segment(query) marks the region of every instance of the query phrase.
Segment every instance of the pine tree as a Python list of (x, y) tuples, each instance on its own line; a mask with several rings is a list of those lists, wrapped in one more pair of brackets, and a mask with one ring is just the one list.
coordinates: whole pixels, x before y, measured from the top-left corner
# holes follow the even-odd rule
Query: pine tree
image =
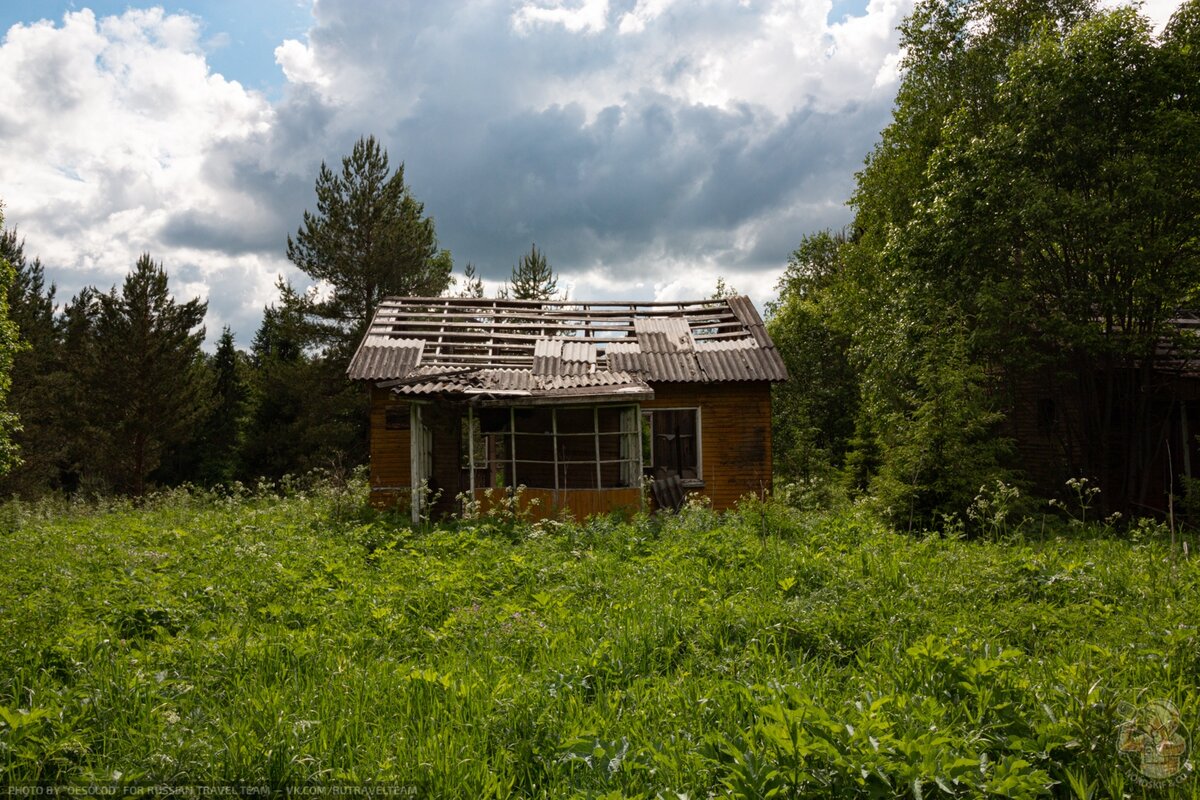
[(93, 357), (90, 361), (89, 388), (99, 401), (100, 418), (110, 432), (102, 461), (107, 479), (116, 490), (143, 495), (149, 475), (157, 468), (165, 450), (192, 439), (197, 425), (210, 410), (211, 387), (200, 347), (204, 336), (203, 321), (208, 303), (196, 299), (180, 304), (170, 297), (166, 272), (145, 253), (126, 278), (119, 294), (116, 289), (98, 298)]
[(466, 298), (484, 298), (484, 287), (473, 263), (468, 263), (465, 268), (464, 272), (463, 287), (458, 296)]
[(557, 278), (543, 253), (533, 243), (530, 253), (522, 257), (512, 271), (509, 290), (503, 294), (519, 300), (549, 300), (557, 293)]
[(304, 298), (303, 311), (323, 323), (324, 343), (342, 351), (337, 357), (347, 357), (378, 303), (387, 295), (438, 296), (450, 286), (452, 261), (449, 251), (439, 249), (432, 219), (425, 216), (423, 204), (415, 199), (405, 184), (403, 163), (392, 174), (386, 153), (372, 136), (358, 140), (349, 156), (342, 159), (342, 171), (337, 175), (323, 163), (316, 181), (317, 213), (306, 212), (295, 239), (288, 237), (287, 257), (313, 280), (327, 285), (332, 291), (326, 299)]

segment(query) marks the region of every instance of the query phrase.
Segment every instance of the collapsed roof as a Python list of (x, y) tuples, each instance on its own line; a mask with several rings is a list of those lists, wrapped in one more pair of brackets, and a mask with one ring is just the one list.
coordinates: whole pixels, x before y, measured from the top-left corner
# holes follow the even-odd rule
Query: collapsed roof
[(737, 296), (720, 299), (670, 303), (489, 300), (470, 298), (388, 298), (380, 304), (346, 372), (350, 379), (375, 382), (403, 395), (459, 395), (494, 398), (517, 397), (564, 399), (602, 396), (632, 399), (652, 396), (649, 382), (687, 382), (784, 381), (788, 373), (756, 310), (747, 297)]

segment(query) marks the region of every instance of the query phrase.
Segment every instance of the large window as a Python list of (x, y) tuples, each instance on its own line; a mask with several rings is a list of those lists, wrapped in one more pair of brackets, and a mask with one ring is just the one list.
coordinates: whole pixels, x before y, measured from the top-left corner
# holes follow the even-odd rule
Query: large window
[(632, 487), (639, 486), (642, 465), (637, 406), (589, 406), (482, 409), (463, 419), (462, 438), (463, 467), (468, 480), (473, 466), (475, 488), (522, 485), (534, 488), (565, 489), (586, 489)]
[(698, 480), (702, 479), (700, 445), (700, 417), (698, 408), (649, 410), (643, 412), (643, 454), (645, 474), (656, 481), (676, 476), (684, 480)]

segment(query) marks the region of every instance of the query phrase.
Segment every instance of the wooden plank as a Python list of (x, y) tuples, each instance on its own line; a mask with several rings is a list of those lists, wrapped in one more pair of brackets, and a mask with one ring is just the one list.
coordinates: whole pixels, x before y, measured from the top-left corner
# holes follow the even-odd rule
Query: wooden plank
[[(522, 511), (535, 521), (555, 517), (562, 509), (567, 509), (576, 520), (582, 521), (589, 516), (625, 509), (636, 511), (641, 506), (641, 491), (637, 488), (599, 489), (570, 489), (558, 490), (525, 488), (521, 496)], [(500, 491), (479, 488), (475, 492), (475, 498), (482, 512), (486, 512), (500, 504), (504, 495)]]

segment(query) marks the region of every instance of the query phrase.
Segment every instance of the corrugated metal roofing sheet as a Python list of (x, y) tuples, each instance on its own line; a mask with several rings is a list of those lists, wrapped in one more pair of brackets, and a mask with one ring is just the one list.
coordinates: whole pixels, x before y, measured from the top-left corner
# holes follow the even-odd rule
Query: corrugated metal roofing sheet
[(390, 339), (385, 337), (369, 336), (363, 343), (351, 364), (348, 375), (351, 380), (380, 380), (406, 374), (418, 365), (424, 345), (424, 341), (408, 339)]
[(625, 385), (608, 376), (623, 374), (643, 388), (646, 382), (786, 381), (787, 371), (752, 303), (745, 296), (679, 303), (590, 303), (483, 300), (463, 298), (390, 298), (381, 304), (347, 372), (350, 378), (375, 381), (407, 395), (486, 391), (549, 392)]
[(594, 371), (597, 363), (597, 350), (594, 343), (574, 340), (564, 337), (538, 339), (535, 343), (532, 369), (533, 375), (584, 375)]
[(481, 395), (494, 394), (522, 396), (533, 396), (577, 389), (596, 389), (598, 394), (632, 388), (649, 390), (646, 384), (636, 376), (626, 372), (602, 370), (582, 375), (534, 376), (530, 370), (498, 369), (484, 369), (451, 375), (429, 376), (428, 380), (415, 380), (392, 387), (394, 392), (404, 395), (452, 394)]
[(764, 380), (771, 381), (786, 379), (786, 370), (777, 352), (773, 350), (742, 349), (713, 349), (696, 353), (700, 367), (709, 381), (717, 382), (726, 381), (755, 381)]
[(633, 323), (640, 349), (644, 353), (667, 353), (690, 352), (694, 350), (695, 344), (687, 321), (681, 318), (663, 317), (636, 318)]
[(756, 342), (762, 347), (774, 347), (773, 343), (766, 331), (764, 323), (748, 297), (742, 296), (727, 297), (728, 305), (739, 321), (745, 325)]
[(627, 352), (610, 353), (608, 358), (611, 368), (636, 373), (647, 381), (674, 382), (703, 382), (706, 378), (701, 371), (695, 353), (691, 352), (663, 353)]

